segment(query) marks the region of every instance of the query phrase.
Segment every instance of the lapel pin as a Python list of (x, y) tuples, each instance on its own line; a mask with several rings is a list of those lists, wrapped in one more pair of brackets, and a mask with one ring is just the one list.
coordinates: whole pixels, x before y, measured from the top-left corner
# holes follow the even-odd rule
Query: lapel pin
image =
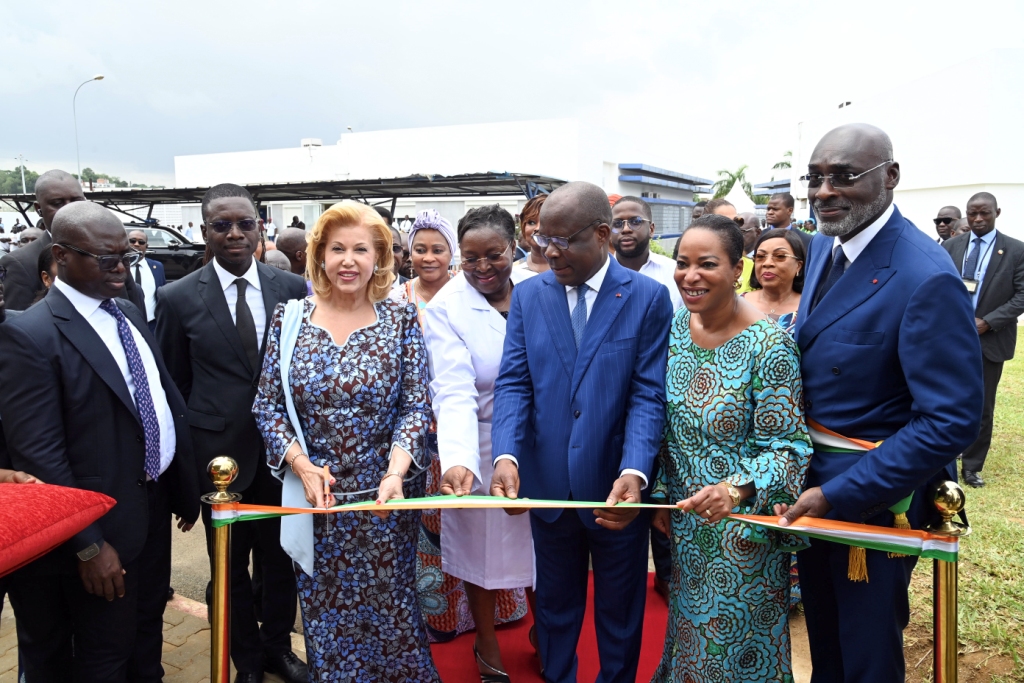
[(998, 256), (999, 255), (1001, 255), (1005, 252), (1001, 249), (997, 251)]
[(621, 298), (621, 293), (616, 293), (616, 298)]
[(877, 284), (878, 282), (878, 280), (877, 279), (873, 279), (872, 282), (872, 284)]

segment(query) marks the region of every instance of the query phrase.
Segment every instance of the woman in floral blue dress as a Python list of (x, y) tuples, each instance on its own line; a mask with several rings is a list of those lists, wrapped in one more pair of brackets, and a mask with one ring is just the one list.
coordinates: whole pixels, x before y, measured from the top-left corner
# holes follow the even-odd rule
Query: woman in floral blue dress
[(655, 499), (677, 501), (681, 511), (660, 510), (654, 523), (673, 539), (673, 567), (670, 588), (670, 614), (663, 657), (653, 681), (720, 681), (760, 683), (793, 681), (788, 623), (789, 552), (800, 544), (797, 538), (723, 519), (732, 512), (773, 515), (776, 505), (793, 502), (801, 491), (812, 448), (802, 412), (799, 357), (794, 341), (776, 324), (736, 294), (732, 285), (742, 274), (743, 235), (731, 220), (710, 214), (693, 222), (680, 241), (675, 278), (687, 307), (676, 314), (671, 332), (667, 378), (666, 444), (660, 457), (660, 472), (653, 494)]
[[(390, 230), (372, 208), (346, 200), (325, 211), (309, 235), (307, 270), (316, 293), (303, 302), (292, 355), (282, 359), (282, 343), (289, 343), (283, 305), (277, 307), (272, 320), (262, 377), (253, 410), (266, 442), (270, 467), (298, 475), (307, 501), (316, 507), (341, 503), (423, 496), (424, 435), (432, 419), (428, 392), (427, 357), (414, 306), (385, 299), (394, 278)], [(314, 516), (307, 570), (293, 551), (311, 681), (438, 681), (416, 592), (416, 552), (420, 512), (399, 511), (390, 514), (358, 512)], [(289, 415), (285, 391), (289, 392), (302, 438)], [(282, 361), (289, 365), (287, 387), (281, 381)]]

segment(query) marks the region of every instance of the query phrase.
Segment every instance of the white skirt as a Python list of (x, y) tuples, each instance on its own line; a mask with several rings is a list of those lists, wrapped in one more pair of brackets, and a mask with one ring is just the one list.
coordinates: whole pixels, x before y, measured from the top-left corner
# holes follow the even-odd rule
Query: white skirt
[[(512, 516), (501, 510), (457, 509), (442, 509), (441, 514), (441, 539), (442, 569), (446, 573), (488, 590), (532, 587), (534, 583), (534, 555), (529, 513)], [(474, 489), (473, 495), (489, 495), (492, 468), (491, 424), (481, 423), (479, 440), (481, 485)]]

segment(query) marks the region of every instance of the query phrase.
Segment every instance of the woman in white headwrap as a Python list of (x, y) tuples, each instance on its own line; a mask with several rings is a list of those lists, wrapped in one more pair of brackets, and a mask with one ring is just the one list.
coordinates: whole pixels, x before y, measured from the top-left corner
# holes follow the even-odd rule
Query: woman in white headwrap
[(426, 210), (419, 213), (408, 235), (411, 263), (415, 277), (403, 283), (394, 285), (389, 298), (405, 303), (416, 304), (421, 326), (423, 325), (423, 312), (427, 304), (433, 297), (449, 280), (453, 274), (450, 269), (456, 245), (456, 234), (451, 224), (435, 210)]

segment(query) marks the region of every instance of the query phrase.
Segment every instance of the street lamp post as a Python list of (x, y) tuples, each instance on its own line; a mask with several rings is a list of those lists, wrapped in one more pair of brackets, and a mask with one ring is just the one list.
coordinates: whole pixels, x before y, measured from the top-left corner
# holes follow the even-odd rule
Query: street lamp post
[(78, 178), (80, 183), (82, 183), (80, 159), (77, 124), (76, 101), (77, 95), (82, 86), (90, 82), (103, 80), (104, 76), (102, 74), (98, 74), (79, 85), (75, 92), (73, 99), (73, 114), (75, 131), (76, 147), (76, 156), (78, 171)]

